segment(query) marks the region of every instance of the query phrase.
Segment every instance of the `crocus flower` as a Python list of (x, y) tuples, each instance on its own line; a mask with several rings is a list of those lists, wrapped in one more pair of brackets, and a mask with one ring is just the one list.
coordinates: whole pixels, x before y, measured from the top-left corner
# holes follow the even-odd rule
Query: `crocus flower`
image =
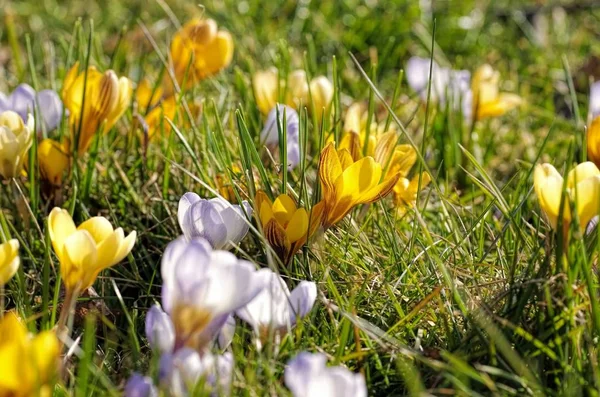
[(54, 186), (60, 186), (62, 183), (62, 177), (69, 164), (69, 149), (67, 144), (61, 143), (48, 138), (46, 138), (39, 143), (38, 148), (38, 160), (41, 177)]
[(79, 63), (77, 62), (68, 73), (65, 79), (62, 92), (64, 104), (70, 112), (69, 121), (73, 143), (79, 136), (78, 153), (84, 153), (90, 145), (94, 136), (97, 132), (104, 133), (110, 130), (121, 117), (128, 108), (132, 98), (133, 88), (131, 81), (125, 77), (118, 77), (112, 69), (102, 73), (92, 66), (85, 71), (79, 71)]
[(194, 350), (189, 348), (182, 348), (173, 354), (169, 354), (161, 356), (159, 374), (161, 388), (165, 389), (172, 396), (181, 396), (196, 395), (198, 391), (197, 386), (203, 381), (203, 391), (211, 391), (211, 396), (229, 395), (232, 378), (234, 362), (232, 354), (228, 352), (221, 355), (214, 355), (209, 352), (204, 352), (201, 354)]
[[(179, 84), (183, 84), (189, 64), (189, 72), (187, 76), (188, 87), (204, 79), (219, 72), (230, 64), (233, 56), (234, 46), (231, 34), (227, 31), (219, 30), (215, 21), (211, 19), (205, 19), (195, 18), (186, 23), (175, 35), (171, 43), (170, 53), (173, 65), (174, 74)], [(168, 94), (173, 91), (170, 81), (165, 85), (165, 90)]]
[[(580, 230), (584, 230), (589, 221), (598, 214), (599, 210), (598, 204), (600, 200), (600, 171), (593, 162), (585, 162), (578, 165), (567, 174), (566, 189), (562, 214), (563, 224), (566, 231), (573, 218), (570, 200), (573, 200), (579, 221)], [(553, 229), (557, 228), (563, 194), (564, 179), (551, 164), (546, 163), (535, 166), (534, 175), (534, 187), (540, 206), (546, 215)]]
[(0, 321), (0, 364), (2, 368), (0, 372), (0, 396), (20, 396), (51, 395), (52, 391), (47, 384), (55, 374), (59, 364), (60, 345), (53, 331), (45, 331), (34, 336), (29, 334), (26, 327), (13, 312), (8, 312)]
[(41, 117), (37, 119), (37, 130), (42, 132), (42, 120), (46, 131), (52, 131), (57, 127), (61, 119), (63, 111), (63, 106), (58, 95), (55, 91), (48, 89), (36, 93), (34, 89), (27, 84), (20, 84), (11, 94), (7, 96), (0, 92), (0, 113), (9, 110), (16, 112), (26, 123), (29, 114), (34, 114), (39, 110)]
[(18, 254), (19, 244), (18, 240), (12, 239), (0, 245), (0, 287), (3, 287), (16, 273), (20, 264), (20, 258)]
[(285, 194), (279, 195), (273, 203), (263, 191), (258, 191), (254, 200), (254, 205), (257, 212), (257, 217), (261, 223), (265, 237), (284, 265), (287, 265), (293, 256), (306, 242), (310, 236), (312, 236), (319, 226), (322, 218), (323, 204), (320, 203), (314, 206), (310, 214), (303, 208), (298, 208), (294, 200), (289, 196)]
[(588, 158), (596, 164), (597, 166), (600, 165), (600, 82), (596, 82), (591, 85), (590, 92), (588, 118), (587, 141), (587, 150)]
[(259, 110), (266, 116), (275, 106), (280, 92), (286, 92), (284, 104), (297, 109), (301, 106), (307, 106), (310, 112), (317, 112), (317, 116), (319, 120), (325, 108), (326, 113), (330, 107), (334, 93), (333, 85), (327, 77), (323, 76), (318, 76), (314, 78), (309, 82), (305, 72), (302, 70), (294, 70), (288, 76), (287, 81), (279, 81), (279, 75), (277, 69), (271, 68), (267, 70), (255, 72), (252, 79), (254, 94)]
[(399, 173), (387, 175), (382, 180), (384, 163), (377, 162), (372, 156), (366, 156), (355, 162), (349, 150), (344, 149), (336, 150), (334, 144), (330, 143), (322, 151), (319, 163), (319, 176), (323, 191), (323, 198), (324, 206), (323, 225), (327, 228), (343, 219), (355, 206), (374, 202), (384, 197), (391, 192), (394, 186), (400, 177)]
[(284, 381), (294, 397), (367, 397), (367, 390), (364, 378), (361, 374), (355, 374), (342, 366), (332, 367), (326, 367), (326, 355), (319, 353), (300, 352), (296, 357), (289, 361), (284, 373)]
[(163, 281), (162, 294), (162, 302), (165, 312), (169, 314), (174, 326), (176, 338), (175, 351), (185, 346), (201, 351), (215, 336), (228, 319), (229, 315), (244, 306), (261, 292), (267, 281), (267, 269), (256, 271), (253, 265), (247, 261), (239, 260), (232, 254), (226, 251), (214, 251), (208, 242), (200, 237), (189, 241), (183, 235), (168, 245), (162, 258), (161, 271)]
[[(419, 185), (419, 174), (410, 179), (401, 176), (393, 189), (393, 202), (397, 210), (399, 215), (405, 214), (407, 208), (411, 208), (415, 206), (416, 203)], [(430, 183), (431, 179), (430, 175), (426, 172), (423, 172), (421, 178), (421, 189), (425, 188)]]
[(22, 170), (28, 151), (32, 144), (34, 123), (33, 117), (29, 116), (27, 123), (24, 123), (20, 116), (16, 113), (12, 111), (5, 111), (0, 114), (0, 175), (6, 179), (14, 178), (19, 176)]
[(145, 321), (145, 332), (150, 346), (161, 353), (170, 353), (173, 351), (175, 344), (175, 330), (172, 322), (169, 316), (157, 305), (153, 305), (147, 313)]
[(178, 213), (178, 221), (185, 237), (189, 240), (197, 237), (201, 237), (205, 239), (216, 249), (221, 249), (240, 242), (245, 236), (249, 229), (249, 221), (245, 218), (252, 216), (252, 208), (245, 200), (242, 204), (244, 208), (239, 205), (230, 204), (229, 202), (219, 197), (208, 200), (200, 198), (196, 193), (188, 192), (182, 196), (179, 202)]
[(454, 110), (462, 110), (463, 117), (466, 121), (471, 120), (472, 104), (472, 94), (470, 84), (470, 72), (466, 70), (453, 70), (449, 68), (440, 67), (435, 61), (431, 64), (431, 58), (411, 57), (407, 63), (406, 68), (406, 75), (409, 86), (418, 94), (423, 102), (427, 101), (430, 72), (430, 65), (431, 67), (431, 88), (430, 99), (434, 102), (438, 102), (443, 108), (449, 101)]
[(145, 117), (144, 120), (148, 128), (148, 136), (150, 140), (157, 136), (157, 133), (161, 132), (161, 128), (166, 133), (170, 133), (171, 129), (171, 126), (166, 119), (173, 121), (175, 118), (177, 111), (177, 105), (174, 97), (170, 97), (161, 101), (158, 105), (151, 109)]
[(158, 397), (158, 391), (151, 378), (146, 376), (141, 375), (135, 372), (128, 380), (124, 390), (124, 397)]
[(297, 112), (291, 107), (283, 105), (276, 105), (269, 113), (263, 129), (261, 133), (261, 140), (272, 152), (277, 151), (279, 143), (279, 129), (284, 130), (284, 120), (285, 120), (287, 159), (288, 167), (291, 169), (298, 165), (300, 161), (299, 134), (299, 118)]
[(519, 106), (523, 103), (522, 98), (516, 94), (504, 93), (499, 93), (499, 82), (500, 76), (499, 72), (494, 70), (491, 65), (485, 64), (478, 68), (474, 74), (472, 81), (473, 103), (473, 114), (476, 120), (480, 120), (489, 117), (498, 117)]
[(131, 232), (126, 238), (122, 228), (113, 229), (112, 225), (106, 218), (99, 216), (91, 218), (76, 227), (68, 211), (60, 208), (54, 208), (49, 215), (48, 222), (49, 233), (55, 253), (59, 260), (62, 279), (68, 294), (76, 294), (90, 287), (94, 282), (101, 271), (113, 266), (121, 261), (130, 253), (136, 240), (136, 231)]
[(262, 342), (265, 342), (268, 337), (271, 330), (278, 337), (284, 335), (290, 328), (296, 324), (297, 318), (301, 318), (307, 315), (313, 307), (317, 294), (316, 284), (314, 282), (304, 281), (300, 282), (296, 288), (291, 292), (290, 291), (282, 278), (274, 272), (270, 272), (270, 282), (261, 293), (245, 306), (236, 312), (238, 316), (252, 326)]

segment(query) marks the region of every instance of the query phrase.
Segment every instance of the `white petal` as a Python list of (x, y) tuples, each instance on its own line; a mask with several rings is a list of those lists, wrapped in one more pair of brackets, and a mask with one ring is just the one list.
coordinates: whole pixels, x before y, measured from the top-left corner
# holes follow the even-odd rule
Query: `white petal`
[(178, 206), (178, 211), (177, 215), (179, 224), (182, 229), (184, 234), (186, 234), (184, 227), (184, 222), (187, 212), (193, 203), (194, 204), (202, 199), (195, 193), (191, 192), (187, 192), (180, 198)]
[(189, 239), (200, 237), (204, 238), (209, 241), (213, 248), (218, 249), (222, 248), (227, 242), (227, 228), (222, 217), (213, 203), (205, 199), (201, 199), (189, 207), (182, 225), (182, 229), (185, 235)]
[[(249, 229), (249, 222), (246, 218), (242, 209), (239, 205), (233, 205), (226, 200), (219, 197), (210, 200), (211, 203), (218, 212), (221, 217), (226, 228), (227, 235), (226, 238), (227, 243), (238, 244), (246, 235)], [(252, 209), (248, 206), (244, 206), (248, 217), (252, 217)]]
[(272, 326), (274, 329), (291, 326), (292, 315), (288, 301), (290, 295), (289, 290), (283, 279), (275, 273), (267, 269), (269, 278), (269, 283), (255, 298), (242, 308), (236, 312), (239, 317), (253, 327), (257, 332), (262, 327)]
[(326, 359), (325, 355), (318, 353), (313, 354), (306, 352), (301, 352), (288, 362), (288, 365), (284, 373), (284, 381), (287, 386), (295, 397), (299, 397), (308, 396), (310, 381), (326, 368)]
[(146, 336), (151, 347), (162, 353), (171, 353), (173, 350), (175, 342), (175, 332), (173, 324), (169, 316), (157, 305), (153, 305), (146, 315), (145, 328)]
[(591, 115), (590, 119), (593, 119), (600, 115), (600, 81), (597, 81), (590, 86), (589, 112)]
[(297, 317), (301, 318), (306, 316), (311, 310), (315, 302), (317, 295), (317, 290), (315, 282), (303, 281), (290, 293), (289, 303), (292, 315), (294, 320), (291, 322), (295, 324), (295, 318)]

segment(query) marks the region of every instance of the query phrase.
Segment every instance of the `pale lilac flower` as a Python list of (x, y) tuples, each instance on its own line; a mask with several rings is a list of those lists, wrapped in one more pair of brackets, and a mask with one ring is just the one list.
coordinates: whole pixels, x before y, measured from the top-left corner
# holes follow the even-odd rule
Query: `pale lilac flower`
[(218, 249), (226, 248), (233, 244), (238, 244), (245, 236), (249, 229), (249, 222), (245, 216), (251, 217), (252, 213), (252, 208), (247, 201), (242, 201), (243, 208), (239, 205), (235, 205), (220, 197), (217, 197), (209, 200), (203, 199), (193, 192), (187, 192), (180, 198), (178, 209), (178, 220), (181, 228), (186, 239), (190, 240), (196, 237), (202, 237), (209, 241), (213, 248)]
[[(8, 97), (0, 92), (0, 112), (11, 110), (17, 113), (25, 122), (27, 119), (27, 115), (36, 113), (39, 108), (40, 117), (36, 118), (36, 127), (38, 131), (42, 131), (42, 121), (46, 131), (52, 131), (57, 127), (62, 117), (63, 111), (63, 105), (57, 93), (52, 90), (43, 90), (37, 93), (32, 87), (26, 84), (20, 84)], [(37, 101), (38, 109), (34, 109)]]
[(313, 354), (306, 352), (301, 352), (296, 357), (289, 361), (284, 373), (284, 380), (286, 385), (290, 390), (294, 397), (367, 397), (367, 390), (364, 378), (361, 374), (354, 374), (346, 368), (340, 366), (334, 367), (327, 367), (325, 354), (317, 353)]
[(594, 119), (600, 115), (600, 81), (598, 81), (593, 83), (590, 87), (589, 108), (589, 116), (590, 121)]
[(235, 332), (236, 327), (236, 323), (235, 319), (233, 315), (229, 315), (226, 320), (219, 332), (216, 339), (216, 345), (221, 349), (226, 349), (232, 342)]
[(157, 305), (153, 305), (146, 315), (145, 326), (145, 331), (148, 342), (152, 349), (162, 353), (171, 353), (175, 345), (175, 330), (172, 322), (168, 314), (167, 314)]
[(181, 348), (176, 353), (161, 356), (159, 374), (161, 388), (168, 392), (170, 396), (183, 396), (194, 395), (193, 392), (202, 379), (204, 383), (204, 390), (211, 391), (211, 395), (215, 396), (220, 395), (228, 395), (231, 384), (233, 368), (234, 363), (232, 354), (228, 352), (221, 355), (214, 355), (209, 352), (205, 352), (201, 354), (192, 349), (186, 348)]
[(158, 397), (158, 391), (153, 383), (152, 378), (141, 375), (135, 372), (129, 379), (125, 387), (124, 392), (124, 397)]
[(293, 169), (299, 164), (300, 158), (299, 135), (299, 117), (297, 111), (286, 105), (277, 104), (269, 113), (263, 129), (261, 133), (261, 142), (265, 145), (272, 151), (278, 151), (279, 139), (278, 123), (283, 132), (283, 125), (284, 119), (286, 124), (286, 135), (287, 161), (289, 169)]
[(201, 238), (195, 238), (189, 241), (182, 236), (168, 245), (162, 258), (161, 271), (163, 281), (162, 292), (162, 306), (169, 315), (174, 325), (176, 338), (175, 350), (183, 346), (194, 346), (199, 350), (206, 346), (217, 335), (232, 313), (244, 306), (258, 295), (268, 282), (268, 269), (256, 270), (250, 262), (239, 260), (230, 252), (213, 250), (208, 241)]
[[(434, 60), (431, 72), (431, 95), (430, 97), (433, 102), (439, 102), (440, 106), (444, 107), (449, 100), (454, 110), (461, 110), (465, 120), (471, 120), (472, 112), (472, 93), (470, 85), (470, 72), (466, 70), (455, 70), (441, 67)], [(422, 101), (426, 102), (428, 93), (429, 73), (431, 62), (430, 58), (412, 57), (408, 60), (406, 67), (406, 74), (409, 85), (414, 91), (418, 93)]]
[(286, 333), (288, 329), (295, 325), (297, 319), (306, 316), (312, 308), (316, 299), (317, 291), (315, 282), (301, 281), (291, 294), (285, 282), (276, 272), (269, 271), (270, 275), (269, 283), (260, 294), (259, 294), (249, 303), (241, 309), (236, 312), (238, 316), (252, 326), (261, 339), (266, 338), (271, 330), (280, 336)]

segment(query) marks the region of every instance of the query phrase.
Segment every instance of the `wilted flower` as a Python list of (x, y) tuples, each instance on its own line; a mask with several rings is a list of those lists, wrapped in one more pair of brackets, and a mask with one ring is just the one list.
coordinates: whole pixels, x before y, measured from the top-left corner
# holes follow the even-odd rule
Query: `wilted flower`
[(72, 218), (67, 210), (54, 208), (49, 215), (48, 222), (49, 234), (55, 252), (60, 262), (62, 280), (68, 293), (75, 294), (88, 288), (94, 283), (100, 271), (113, 266), (121, 261), (130, 253), (136, 240), (136, 231), (131, 232), (126, 238), (122, 229), (118, 227), (115, 231), (107, 219), (99, 216), (90, 218), (76, 228)]
[(134, 373), (128, 380), (124, 390), (124, 397), (158, 397), (158, 391), (153, 382), (151, 378), (137, 373)]
[(367, 397), (367, 390), (364, 378), (362, 374), (355, 374), (342, 366), (332, 367), (326, 367), (326, 355), (319, 353), (300, 352), (296, 357), (289, 361), (284, 374), (285, 383), (292, 393), (294, 397)]
[(294, 168), (300, 161), (299, 134), (299, 118), (297, 112), (291, 107), (284, 105), (276, 105), (269, 113), (263, 129), (261, 133), (261, 141), (272, 151), (276, 151), (279, 144), (279, 129), (284, 130), (284, 119), (285, 123), (287, 156), (287, 162), (290, 169)]
[(278, 71), (274, 67), (264, 71), (256, 71), (252, 78), (253, 89), (258, 108), (266, 116), (275, 106), (278, 100), (280, 92), (287, 92), (284, 100), (284, 104), (297, 109), (301, 106), (307, 106), (311, 112), (317, 112), (317, 116), (320, 120), (324, 108), (326, 114), (330, 107), (334, 93), (333, 85), (327, 77), (323, 76), (318, 76), (312, 79), (309, 84), (306, 74), (303, 70), (294, 70), (288, 76), (288, 80), (280, 83)]
[(73, 143), (79, 137), (78, 149), (81, 154), (87, 150), (96, 132), (103, 133), (109, 131), (126, 111), (131, 101), (133, 89), (131, 81), (125, 77), (118, 77), (113, 70), (108, 70), (104, 73), (99, 72), (95, 67), (91, 66), (85, 71), (79, 72), (79, 63), (77, 62), (68, 73), (65, 79), (62, 92), (63, 101), (70, 112), (69, 121)]
[[(188, 87), (204, 79), (219, 72), (230, 64), (233, 56), (234, 46), (232, 37), (228, 31), (218, 30), (216, 22), (211, 19), (205, 19), (195, 18), (186, 23), (175, 35), (171, 43), (171, 48), (170, 52), (173, 63), (173, 70), (178, 83), (182, 84), (187, 76)], [(167, 93), (172, 92), (172, 86), (169, 81), (164, 89)], [(189, 72), (186, 76), (189, 64)]]
[(29, 334), (26, 327), (13, 312), (8, 312), (0, 321), (0, 361), (2, 369), (0, 373), (0, 396), (20, 396), (51, 395), (52, 391), (47, 384), (54, 377), (59, 364), (59, 356), (60, 350), (59, 343), (53, 330), (42, 332), (35, 336)]
[(590, 92), (588, 118), (587, 143), (587, 150), (588, 158), (598, 166), (600, 163), (600, 82), (596, 82), (591, 85)]
[(52, 131), (57, 127), (61, 119), (63, 111), (63, 106), (58, 95), (55, 91), (48, 89), (36, 93), (34, 89), (27, 84), (20, 84), (11, 94), (7, 96), (0, 92), (0, 113), (9, 110), (16, 112), (26, 123), (29, 114), (37, 114), (38, 109), (41, 117), (36, 119), (37, 123), (36, 127), (38, 131), (42, 131), (42, 120), (46, 131)]
[(268, 280), (266, 270), (256, 270), (251, 263), (238, 259), (232, 254), (226, 251), (213, 251), (207, 240), (196, 238), (189, 241), (182, 236), (168, 245), (162, 259), (161, 272), (163, 281), (162, 294), (163, 309), (169, 314), (174, 326), (176, 338), (175, 351), (185, 346), (198, 350), (203, 349), (215, 336), (228, 319), (229, 315), (245, 305), (261, 292)]
[(297, 318), (301, 318), (307, 315), (313, 307), (317, 293), (315, 282), (301, 281), (291, 294), (285, 282), (276, 272), (270, 272), (270, 284), (249, 303), (236, 313), (239, 317), (252, 326), (262, 342), (266, 341), (271, 331), (278, 337), (284, 335), (290, 328), (296, 324)]
[(249, 222), (245, 216), (251, 217), (252, 213), (252, 208), (245, 200), (242, 204), (244, 208), (239, 205), (231, 204), (227, 201), (219, 197), (208, 200), (200, 198), (196, 193), (188, 192), (181, 197), (178, 208), (178, 220), (181, 228), (186, 239), (190, 240), (197, 237), (201, 237), (205, 239), (211, 244), (214, 249), (221, 249), (240, 242), (245, 236), (249, 229)]
[(303, 208), (298, 208), (294, 200), (289, 196), (285, 194), (279, 195), (273, 203), (263, 191), (258, 191), (254, 200), (254, 204), (257, 214), (262, 226), (265, 237), (279, 257), (284, 265), (287, 265), (293, 256), (306, 242), (310, 236), (312, 236), (319, 226), (322, 218), (323, 208), (323, 204), (319, 203), (314, 206), (310, 214)]
[(19, 115), (12, 111), (5, 111), (0, 114), (0, 174), (6, 179), (18, 177), (22, 170), (28, 151), (32, 144), (34, 121), (30, 114), (26, 125)]
[[(319, 164), (319, 176), (323, 191), (324, 213), (322, 222), (325, 227), (329, 227), (343, 219), (356, 205), (371, 203), (380, 199), (389, 194), (400, 177), (400, 173), (388, 174), (382, 179), (385, 162), (379, 162), (371, 156), (364, 157), (356, 161), (352, 157), (351, 153), (345, 149), (336, 150), (334, 144), (330, 143), (322, 151)], [(375, 156), (379, 159), (385, 159), (390, 146), (387, 142), (381, 145), (382, 153)]]
[(67, 144), (58, 142), (48, 138), (46, 138), (39, 143), (37, 153), (40, 173), (43, 178), (55, 186), (60, 186), (62, 183), (62, 177), (69, 164), (69, 149)]
[(16, 273), (20, 264), (20, 258), (18, 254), (19, 244), (18, 240), (12, 239), (0, 245), (0, 287), (5, 286)]
[(504, 93), (499, 93), (499, 82), (500, 76), (499, 72), (494, 70), (491, 65), (485, 64), (478, 68), (474, 74), (472, 82), (473, 102), (472, 101), (473, 114), (476, 120), (480, 120), (484, 118), (500, 116), (513, 109), (521, 105), (523, 102), (522, 98), (516, 94)]
[(453, 70), (449, 68), (440, 67), (434, 60), (432, 67), (430, 58), (412, 57), (408, 60), (406, 67), (406, 75), (409, 86), (418, 94), (423, 102), (427, 101), (430, 72), (431, 65), (431, 88), (430, 99), (434, 102), (438, 102), (443, 108), (449, 101), (455, 111), (461, 109), (464, 120), (471, 121), (472, 109), (472, 94), (470, 84), (470, 72), (466, 70)]
[(197, 387), (202, 381), (203, 391), (211, 391), (211, 396), (228, 395), (231, 384), (234, 364), (233, 355), (229, 352), (219, 355), (214, 355), (209, 352), (204, 352), (201, 354), (194, 350), (189, 348), (183, 348), (172, 354), (162, 355), (160, 362), (159, 377), (162, 388), (168, 391), (169, 395), (174, 396), (180, 396), (195, 395), (198, 391)]
[[(563, 224), (566, 230), (574, 217), (571, 211), (570, 199), (574, 202), (579, 222), (580, 229), (584, 230), (589, 221), (598, 214), (599, 210), (598, 204), (600, 200), (600, 170), (591, 162), (585, 162), (578, 165), (567, 174), (566, 189), (562, 214)], [(546, 163), (535, 166), (534, 175), (534, 187), (540, 206), (548, 218), (553, 229), (557, 228), (563, 194), (564, 179), (551, 164)]]

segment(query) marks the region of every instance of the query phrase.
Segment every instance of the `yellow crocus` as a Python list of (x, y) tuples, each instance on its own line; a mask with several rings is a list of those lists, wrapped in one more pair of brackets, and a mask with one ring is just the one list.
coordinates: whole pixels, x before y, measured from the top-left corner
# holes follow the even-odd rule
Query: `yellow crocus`
[[(393, 192), (393, 202), (400, 216), (405, 213), (407, 208), (411, 208), (415, 206), (419, 187), (419, 174), (410, 179), (410, 180), (405, 177), (400, 178), (394, 187)], [(431, 179), (430, 175), (426, 172), (421, 173), (421, 189), (425, 188), (430, 183)]]
[(79, 133), (78, 150), (80, 154), (87, 150), (96, 132), (104, 133), (110, 130), (126, 111), (131, 101), (133, 90), (131, 81), (125, 77), (118, 77), (112, 69), (102, 73), (92, 66), (87, 69), (87, 77), (85, 71), (79, 72), (79, 63), (77, 62), (68, 73), (65, 79), (62, 93), (63, 101), (69, 112), (69, 122), (73, 143)]
[(139, 112), (155, 107), (163, 96), (163, 90), (161, 86), (156, 87), (156, 90), (154, 87), (147, 79), (142, 79), (137, 86), (135, 93), (135, 97)]
[(523, 103), (522, 98), (516, 94), (504, 93), (499, 93), (499, 82), (500, 76), (499, 72), (494, 70), (489, 64), (484, 64), (478, 68), (474, 74), (472, 81), (473, 107), (473, 113), (477, 121), (489, 117), (498, 117), (519, 106)]
[(69, 148), (67, 143), (60, 143), (48, 138), (41, 141), (38, 146), (38, 158), (40, 173), (43, 179), (55, 186), (60, 186), (62, 183), (62, 177), (69, 164)]
[(148, 128), (148, 135), (151, 140), (158, 134), (156, 133), (161, 131), (161, 126), (163, 127), (165, 133), (169, 133), (171, 130), (171, 125), (164, 119), (166, 118), (172, 121), (174, 120), (177, 110), (177, 106), (175, 97), (170, 97), (163, 100), (146, 115), (144, 119)]
[(314, 78), (309, 82), (304, 70), (298, 69), (289, 73), (287, 80), (280, 81), (278, 71), (274, 67), (267, 70), (255, 72), (252, 78), (252, 83), (256, 102), (258, 108), (263, 115), (267, 115), (275, 106), (278, 101), (279, 95), (279, 90), (285, 90), (286, 94), (283, 103), (296, 109), (302, 106), (307, 106), (308, 110), (317, 112), (317, 117), (320, 118), (324, 110), (328, 112), (334, 95), (333, 84), (324, 76), (318, 76)]
[(20, 264), (20, 258), (18, 254), (19, 244), (18, 240), (12, 239), (0, 245), (0, 287), (5, 286), (16, 273)]
[(26, 158), (33, 141), (34, 122), (33, 117), (29, 115), (27, 123), (24, 123), (21, 117), (16, 113), (12, 111), (5, 111), (0, 114), (0, 175), (6, 179), (14, 178), (20, 175)]
[(60, 208), (54, 208), (49, 215), (48, 222), (49, 233), (52, 244), (60, 263), (62, 280), (67, 291), (71, 293), (83, 291), (92, 285), (101, 271), (113, 266), (123, 260), (131, 251), (136, 240), (136, 231), (131, 232), (126, 238), (122, 228), (113, 229), (112, 225), (106, 218), (99, 216), (91, 218), (76, 227), (74, 222), (68, 211)]
[(295, 253), (305, 244), (308, 239), (317, 229), (320, 225), (323, 212), (323, 204), (319, 203), (315, 205), (310, 213), (303, 208), (298, 208), (295, 202), (289, 195), (283, 194), (278, 196), (273, 203), (263, 191), (259, 191), (255, 197), (254, 204), (257, 217), (260, 221), (266, 238), (284, 264), (288, 264)]
[[(183, 84), (189, 64), (189, 72), (187, 76), (187, 87), (191, 86), (204, 79), (219, 72), (230, 64), (233, 58), (234, 46), (233, 39), (230, 32), (219, 30), (215, 21), (211, 19), (194, 18), (186, 23), (175, 35), (171, 43), (170, 54), (173, 64), (173, 70), (178, 83)], [(166, 77), (165, 90), (167, 94), (173, 92), (172, 82)]]
[(383, 179), (383, 166), (371, 156), (367, 156), (355, 161), (349, 151), (345, 149), (336, 150), (334, 143), (330, 143), (322, 151), (319, 163), (319, 176), (322, 187), (324, 206), (323, 226), (328, 227), (337, 223), (342, 219), (357, 205), (371, 203), (389, 194), (400, 177), (400, 173), (388, 174)]
[(600, 163), (600, 116), (593, 119), (587, 131), (587, 150), (588, 158), (598, 166)]
[(44, 331), (35, 336), (29, 334), (25, 326), (13, 312), (8, 312), (0, 321), (0, 396), (20, 397), (39, 396), (37, 395), (48, 396), (52, 394), (48, 384), (56, 374), (59, 363), (60, 345), (54, 331)]
[[(563, 224), (566, 230), (573, 219), (570, 202), (574, 202), (579, 222), (580, 229), (583, 230), (591, 219), (599, 213), (600, 207), (600, 170), (593, 162), (585, 162), (578, 165), (567, 174), (566, 191), (562, 214)], [(560, 209), (563, 193), (564, 179), (552, 164), (544, 163), (535, 167), (534, 174), (534, 187), (540, 206), (550, 222), (551, 226), (556, 230), (560, 213)]]

